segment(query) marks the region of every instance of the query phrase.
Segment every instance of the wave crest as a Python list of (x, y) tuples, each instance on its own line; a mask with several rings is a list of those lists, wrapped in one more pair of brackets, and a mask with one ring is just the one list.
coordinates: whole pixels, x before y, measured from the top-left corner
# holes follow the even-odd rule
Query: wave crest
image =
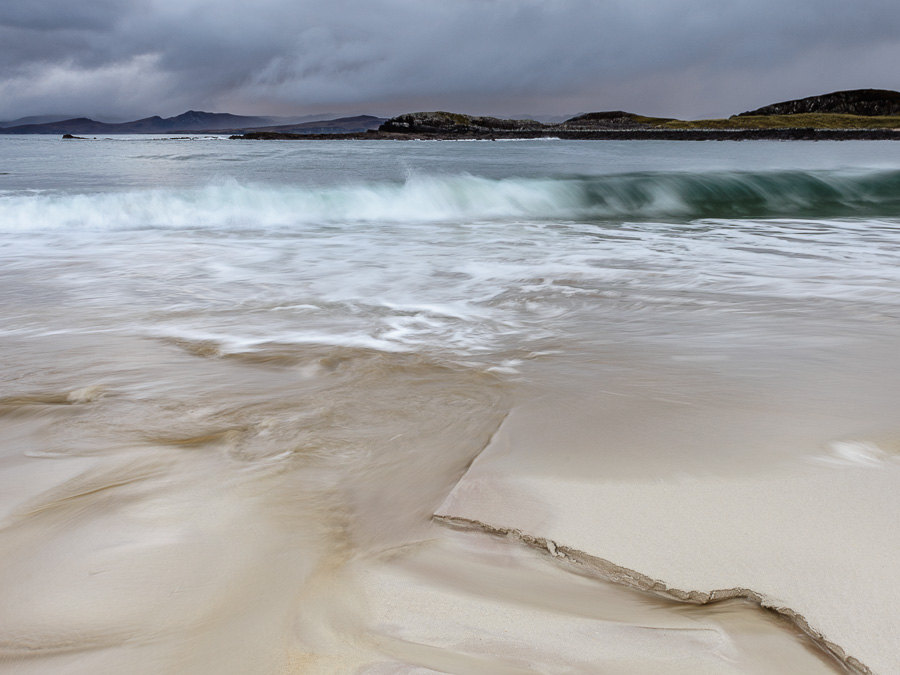
[(308, 224), (384, 222), (388, 223), (501, 220), (665, 219), (683, 221), (710, 218), (759, 218), (900, 217), (900, 170), (860, 172), (797, 172), (636, 173), (586, 177), (490, 179), (468, 175), (440, 177), (413, 177), (403, 183), (363, 184), (329, 188), (248, 185), (230, 181), (192, 190), (157, 190), (88, 194), (37, 193), (0, 195), (0, 227), (4, 232), (64, 229), (109, 230), (154, 228), (171, 229), (254, 229), (287, 228)]

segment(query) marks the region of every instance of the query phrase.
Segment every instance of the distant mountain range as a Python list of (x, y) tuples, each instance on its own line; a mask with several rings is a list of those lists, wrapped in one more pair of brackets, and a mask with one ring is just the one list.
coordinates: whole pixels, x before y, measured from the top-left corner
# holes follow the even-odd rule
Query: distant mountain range
[(362, 133), (378, 129), (387, 119), (368, 115), (360, 115), (358, 116), (348, 117), (326, 120), (311, 121), (300, 124), (291, 124), (252, 129), (243, 129), (247, 131), (306, 134)]
[(900, 91), (859, 89), (836, 92), (773, 104), (725, 119), (685, 120), (644, 116), (622, 111), (589, 112), (568, 119), (552, 118), (542, 120), (481, 117), (441, 111), (410, 113), (387, 119), (366, 115), (339, 118), (250, 116), (192, 111), (170, 118), (155, 116), (124, 123), (101, 122), (84, 117), (66, 119), (50, 116), (22, 118), (0, 123), (0, 134), (47, 134), (76, 136), (118, 134), (232, 134), (247, 138), (292, 138), (298, 136), (328, 136), (351, 134), (369, 138), (419, 135), (423, 137), (541, 137), (551, 135), (570, 137), (604, 137), (611, 132), (653, 132), (658, 139), (663, 131), (683, 139), (705, 131), (771, 131), (780, 138), (790, 130), (869, 130), (872, 138), (875, 130), (888, 130), (880, 135), (900, 138)]
[(70, 115), (38, 115), (23, 117), (12, 120), (0, 120), (0, 128), (36, 124), (42, 124), (77, 118), (78, 115), (68, 114)]
[(225, 113), (211, 113), (199, 111), (188, 111), (180, 115), (168, 118), (155, 116), (124, 123), (108, 123), (85, 118), (60, 119), (52, 116), (23, 118), (0, 123), (0, 134), (71, 134), (75, 135), (116, 134), (168, 134), (191, 133), (238, 133), (246, 131), (269, 131), (285, 133), (339, 133), (364, 132), (370, 129), (377, 129), (384, 119), (366, 115), (326, 120), (312, 116), (296, 117), (244, 116)]

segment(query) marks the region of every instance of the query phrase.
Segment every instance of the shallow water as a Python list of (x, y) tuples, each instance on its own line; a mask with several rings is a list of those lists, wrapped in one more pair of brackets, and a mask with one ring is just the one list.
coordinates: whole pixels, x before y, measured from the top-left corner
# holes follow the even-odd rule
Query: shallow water
[[(511, 543), (478, 543), (429, 523), (431, 515), (505, 420), (523, 472), (566, 474), (566, 466), (591, 467), (593, 479), (690, 480), (692, 476), (752, 474), (895, 459), (896, 344), (900, 322), (900, 169), (891, 143), (440, 142), (252, 142), (126, 138), (79, 142), (0, 136), (0, 335), (3, 341), (0, 404), (0, 582), (7, 600), (0, 608), (0, 667), (13, 672), (423, 672), (556, 672), (590, 672), (602, 657), (580, 642), (574, 662), (549, 627), (562, 615), (578, 619), (553, 630), (610, 636), (626, 629), (630, 650), (603, 664), (619, 672), (828, 672), (831, 666), (784, 625), (747, 606), (684, 608), (590, 580), (596, 599), (587, 610), (574, 580)], [(444, 615), (431, 627), (424, 609), (438, 595)], [(652, 650), (644, 639), (649, 627), (672, 629)], [(513, 636), (476, 645), (476, 634), (501, 630)], [(543, 643), (524, 628), (544, 620), (548, 628)]]

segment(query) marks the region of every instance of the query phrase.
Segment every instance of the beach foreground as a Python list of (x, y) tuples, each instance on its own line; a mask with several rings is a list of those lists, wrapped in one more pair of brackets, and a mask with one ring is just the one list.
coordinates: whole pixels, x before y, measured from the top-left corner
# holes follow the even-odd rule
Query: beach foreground
[[(598, 368), (593, 379), (514, 410), (438, 512), (439, 519), (448, 525), (516, 538), (574, 566), (578, 570), (689, 603), (707, 603), (738, 596), (783, 615), (853, 672), (898, 672), (900, 665), (891, 635), (897, 623), (897, 594), (889, 580), (897, 571), (900, 543), (890, 524), (898, 505), (900, 436), (891, 428), (889, 402), (896, 397), (895, 383), (878, 390), (876, 372), (865, 373), (866, 366), (892, 361), (895, 339), (865, 341), (860, 354), (851, 344), (819, 348), (814, 364), (802, 364), (810, 346), (798, 334), (796, 343), (785, 347), (780, 358), (757, 364), (753, 396), (747, 397), (747, 383), (722, 377), (714, 358), (736, 358), (721, 346), (711, 354), (680, 354), (691, 367), (655, 363), (649, 383), (634, 383), (635, 368), (627, 368), (628, 377), (609, 372), (623, 368), (621, 362)], [(676, 448), (680, 466), (654, 460), (650, 448)], [(779, 457), (753, 467), (767, 451), (782, 450)], [(651, 360), (643, 354), (641, 373)]]
[[(263, 673), (408, 672), (496, 673), (573, 672), (698, 673), (839, 672), (838, 666), (791, 625), (739, 601), (695, 608), (610, 583), (588, 565), (569, 565), (560, 548), (535, 552), (517, 538), (496, 538), (430, 523), (430, 512), (476, 514), (491, 522), (530, 525), (548, 484), (557, 491), (550, 502), (579, 515), (576, 522), (644, 531), (623, 519), (624, 504), (659, 506), (654, 494), (626, 495), (616, 507), (602, 513), (569, 486), (538, 481), (493, 502), (476, 495), (453, 507), (512, 427), (501, 421), (514, 393), (494, 376), (450, 369), (418, 359), (316, 348), (267, 350), (231, 359), (195, 345), (156, 345), (117, 340), (50, 340), (43, 341), (41, 352), (56, 354), (56, 366), (82, 364), (65, 382), (29, 379), (32, 364), (4, 362), (5, 371), (21, 376), (23, 393), (3, 399), (3, 553), (0, 567), (7, 600), (3, 606), (3, 672)], [(500, 425), (493, 442), (443, 507), (438, 503)], [(19, 356), (37, 346), (13, 344)], [(698, 544), (679, 543), (686, 554)], [(434, 453), (422, 462), (422, 447)]]

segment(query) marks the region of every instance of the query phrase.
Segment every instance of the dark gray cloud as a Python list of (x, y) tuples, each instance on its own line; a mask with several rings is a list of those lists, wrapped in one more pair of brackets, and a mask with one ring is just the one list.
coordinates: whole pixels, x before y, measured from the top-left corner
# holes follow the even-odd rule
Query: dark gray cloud
[(686, 117), (724, 115), (778, 100), (844, 88), (867, 87), (900, 88), (895, 64), (900, 56), (900, 7), (895, 0), (791, 0), (456, 0), (452, 2), (421, 0), (346, 0), (328, 3), (299, 0), (93, 0), (87, 4), (63, 0), (5, 0), (0, 15), (0, 119), (65, 110), (124, 118), (152, 114), (177, 114), (188, 108), (242, 112), (369, 112), (385, 114), (414, 109), (453, 109), (481, 113), (564, 113), (613, 108)]
[(107, 30), (112, 27), (118, 5), (114, 0), (93, 0), (88, 3), (69, 3), (35, 2), (31, 0), (4, 0), (0, 17), (0, 26), (42, 31), (84, 29), (89, 30)]

